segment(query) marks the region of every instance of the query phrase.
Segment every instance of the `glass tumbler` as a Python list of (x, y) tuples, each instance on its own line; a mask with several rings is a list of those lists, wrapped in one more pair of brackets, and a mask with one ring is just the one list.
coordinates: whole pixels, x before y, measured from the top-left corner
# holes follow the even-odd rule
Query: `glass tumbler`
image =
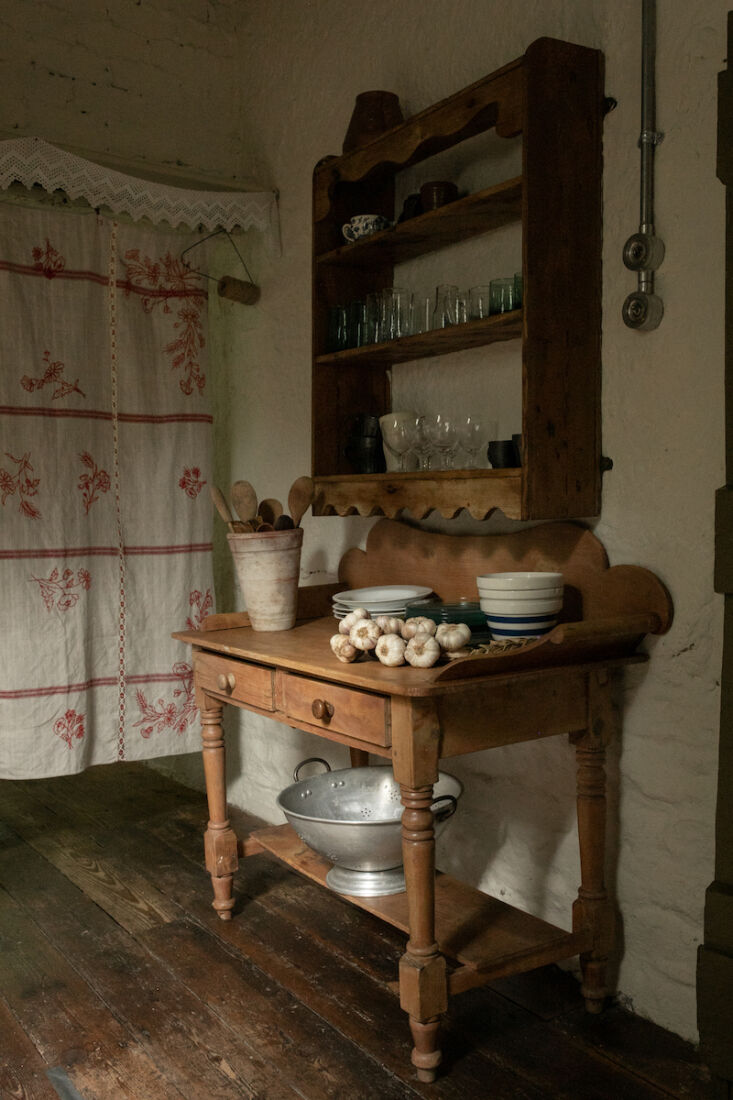
[(469, 290), (469, 320), (476, 320), (488, 317), (490, 312), (490, 285), (473, 286)]
[(448, 327), (457, 323), (458, 311), (458, 297), (459, 293), (457, 285), (441, 284), (436, 287), (435, 304), (433, 315), (432, 328), (437, 329)]
[(514, 309), (514, 276), (507, 278), (498, 278), (491, 281), (490, 286), (490, 310), (491, 314), (497, 314), (510, 311)]

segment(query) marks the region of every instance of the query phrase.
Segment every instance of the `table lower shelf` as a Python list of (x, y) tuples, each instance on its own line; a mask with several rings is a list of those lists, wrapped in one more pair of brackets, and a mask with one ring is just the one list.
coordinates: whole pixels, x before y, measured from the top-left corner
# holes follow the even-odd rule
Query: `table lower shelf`
[[(436, 938), (441, 952), (461, 965), (462, 969), (451, 974), (450, 991), (456, 992), (502, 977), (572, 957), (591, 948), (591, 936), (588, 931), (568, 932), (464, 884), (448, 875), (439, 872), (436, 876), (435, 893)], [(289, 824), (256, 830), (251, 834), (246, 848), (251, 852), (258, 846), (275, 856), (301, 874), (326, 887), (326, 876), (332, 865), (304, 844)], [(348, 901), (409, 934), (407, 895), (403, 893), (379, 897), (347, 897)]]

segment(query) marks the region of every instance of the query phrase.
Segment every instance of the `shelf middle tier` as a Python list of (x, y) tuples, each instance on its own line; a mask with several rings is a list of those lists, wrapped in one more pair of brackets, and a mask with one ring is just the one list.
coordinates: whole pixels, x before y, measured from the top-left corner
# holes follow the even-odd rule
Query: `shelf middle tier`
[(523, 317), (520, 309), (511, 312), (436, 330), (375, 344), (319, 355), (316, 359), (317, 365), (351, 365), (360, 361), (387, 365), (444, 355), (497, 342), (521, 338)]

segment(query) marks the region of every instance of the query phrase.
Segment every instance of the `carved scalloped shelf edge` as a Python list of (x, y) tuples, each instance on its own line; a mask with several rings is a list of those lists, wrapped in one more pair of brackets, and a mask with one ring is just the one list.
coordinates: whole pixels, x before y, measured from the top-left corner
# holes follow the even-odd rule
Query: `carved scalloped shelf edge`
[[(521, 83), (515, 69), (523, 63), (520, 59), (496, 73), (404, 122), (366, 145), (341, 156), (325, 158), (314, 171), (314, 220), (319, 221), (327, 216), (335, 186), (340, 183), (353, 183), (364, 179), (377, 168), (398, 171), (451, 147), (469, 137), (494, 128), (500, 137), (512, 137), (521, 132)], [(427, 127), (431, 131), (429, 137), (423, 137)]]
[(433, 512), (451, 520), (465, 510), (475, 520), (487, 519), (495, 510), (500, 510), (510, 519), (521, 519), (522, 471), (517, 469), (467, 471), (454, 473), (357, 475), (315, 478), (316, 487), (313, 511), (315, 515), (335, 515), (386, 516), (393, 519), (406, 512), (416, 519), (424, 519)]

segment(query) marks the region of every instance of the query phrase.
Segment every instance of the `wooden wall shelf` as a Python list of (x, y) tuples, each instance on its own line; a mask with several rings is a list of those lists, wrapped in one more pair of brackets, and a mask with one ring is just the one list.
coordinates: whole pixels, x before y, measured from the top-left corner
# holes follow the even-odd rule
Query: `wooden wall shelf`
[[(425, 477), (359, 475), (348, 453), (354, 423), (359, 414), (382, 415), (390, 410), (390, 368), (396, 364), (486, 347), (486, 394), (491, 392), (492, 343), (517, 339), (521, 348), (523, 466), (517, 471), (456, 472), (434, 478), (434, 507), (446, 515), (465, 509), (484, 516), (498, 507), (514, 519), (582, 518), (599, 514), (601, 479), (600, 402), (602, 124), (604, 107), (603, 58), (598, 51), (547, 38), (535, 41), (521, 58), (417, 115), (361, 148), (319, 161), (313, 177), (313, 262), (312, 471), (318, 487), (315, 514), (396, 514), (394, 506), (424, 516), (429, 487)], [(522, 240), (523, 308), (517, 312), (438, 331), (337, 352), (329, 351), (329, 311), (394, 282), (394, 265), (480, 235), (487, 251), (486, 270), (491, 272), (491, 232), (511, 223), (520, 225)], [(457, 201), (352, 244), (343, 244), (342, 225), (356, 213), (379, 213), (395, 222), (395, 181), (400, 171), (492, 128), (499, 137), (521, 139), (522, 174), (464, 196)]]

